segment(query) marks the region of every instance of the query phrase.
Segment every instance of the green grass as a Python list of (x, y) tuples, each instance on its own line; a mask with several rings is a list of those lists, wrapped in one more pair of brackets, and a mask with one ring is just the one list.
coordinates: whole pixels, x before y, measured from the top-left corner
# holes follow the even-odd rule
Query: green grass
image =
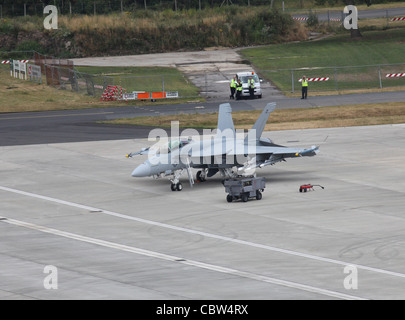
[[(340, 106), (316, 108), (280, 109), (274, 111), (265, 127), (265, 131), (278, 130), (305, 129), (318, 128), (379, 125), (397, 123), (404, 123), (405, 119), (405, 102), (393, 102), (389, 103), (369, 104)], [(218, 113), (211, 113), (209, 114), (184, 114), (164, 116), (130, 118), (126, 118), (103, 122), (104, 123), (122, 125), (138, 125), (160, 127), (170, 127), (172, 121), (179, 121), (180, 127), (185, 128), (204, 128), (213, 129), (217, 127)], [(240, 111), (231, 113), (236, 129), (250, 129), (260, 114), (260, 110), (253, 111)]]
[[(201, 101), (203, 98), (191, 98), (168, 99), (156, 100), (156, 102), (146, 101), (131, 100), (127, 103), (113, 102), (100, 102), (100, 96), (94, 97), (74, 92), (67, 90), (56, 89), (45, 84), (40, 85), (28, 81), (12, 78), (10, 74), (8, 65), (0, 65), (0, 112), (15, 112), (36, 111), (77, 109), (99, 107), (107, 107), (129, 105), (137, 106), (139, 105), (184, 103), (188, 101)], [(79, 68), (83, 71), (93, 72), (93, 74), (106, 74), (117, 73), (125, 76), (141, 74), (129, 68), (122, 68), (122, 71), (115, 68), (93, 68), (93, 70), (85, 68)], [(197, 90), (192, 84), (187, 84), (184, 79), (176, 84), (175, 80), (171, 84), (178, 88), (178, 86), (187, 87), (189, 91), (196, 95)], [(147, 68), (142, 68), (143, 74), (147, 74)], [(42, 79), (44, 83), (47, 81), (44, 75)], [(178, 71), (169, 70), (175, 75)], [(167, 92), (170, 87), (169, 82), (167, 85)], [(162, 72), (161, 67), (155, 70)], [(131, 73), (126, 73), (125, 69)]]
[(76, 69), (81, 72), (106, 77), (116, 85), (121, 85), (127, 92), (138, 91), (152, 92), (167, 91), (178, 91), (181, 97), (197, 97), (199, 93), (199, 89), (192, 84), (182, 73), (175, 68), (165, 67), (77, 67)]
[[(379, 86), (378, 67), (346, 68), (341, 69), (337, 68), (336, 73), (334, 67), (405, 63), (405, 29), (390, 29), (388, 30), (363, 32), (362, 40), (353, 40), (348, 33), (318, 41), (309, 41), (267, 46), (242, 50), (241, 54), (253, 64), (264, 76), (272, 81), (282, 90), (286, 92), (291, 91), (291, 69), (312, 68), (317, 67), (321, 69), (313, 70), (301, 70), (294, 72), (294, 81), (296, 88), (300, 88), (297, 80), (304, 74), (308, 77), (322, 77), (329, 76), (330, 80), (326, 82), (311, 83), (311, 90), (325, 90), (367, 88), (375, 88)], [(385, 80), (385, 74), (393, 72), (405, 72), (405, 65), (391, 67), (383, 66), (381, 70), (383, 81), (383, 86), (404, 85), (405, 79), (394, 79)], [(285, 70), (276, 72), (277, 68)]]

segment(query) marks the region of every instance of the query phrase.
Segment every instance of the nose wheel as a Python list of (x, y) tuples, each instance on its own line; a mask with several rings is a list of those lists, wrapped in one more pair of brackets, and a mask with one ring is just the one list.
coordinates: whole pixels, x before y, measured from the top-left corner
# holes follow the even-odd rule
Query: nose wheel
[(171, 190), (174, 191), (182, 191), (183, 189), (183, 187), (181, 183), (177, 183), (177, 184), (172, 183), (171, 186)]

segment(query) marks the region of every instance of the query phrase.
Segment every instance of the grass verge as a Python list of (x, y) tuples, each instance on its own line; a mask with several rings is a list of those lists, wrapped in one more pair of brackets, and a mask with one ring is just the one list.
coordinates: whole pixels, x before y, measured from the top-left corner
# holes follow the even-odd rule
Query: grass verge
[[(11, 77), (9, 69), (7, 66), (0, 67), (0, 113), (11, 112), (45, 111), (54, 110), (79, 109), (102, 107), (110, 107), (127, 105), (136, 106), (163, 104), (172, 104), (183, 103), (191, 101), (200, 101), (204, 99), (197, 97), (192, 98), (164, 99), (153, 102), (149, 100), (145, 101), (128, 101), (128, 103), (114, 102), (101, 102), (99, 97), (94, 97), (84, 94), (75, 93), (70, 90), (63, 90), (50, 87), (45, 84), (35, 84), (29, 81), (22, 80)], [(166, 86), (166, 92), (171, 88), (187, 88), (181, 93), (187, 93), (191, 95), (198, 95), (198, 89), (190, 83), (186, 83), (182, 76), (175, 76), (181, 82), (167, 81)], [(117, 78), (119, 75), (132, 76), (135, 73), (123, 73), (119, 70), (106, 69), (104, 72), (108, 74), (113, 73), (118, 73)], [(92, 72), (101, 72), (100, 69), (93, 69)], [(141, 70), (146, 74), (148, 70)], [(42, 81), (46, 81), (44, 75)], [(138, 79), (129, 77), (128, 79)], [(151, 72), (160, 71), (152, 70)], [(144, 84), (149, 82), (143, 81)], [(161, 78), (159, 80), (161, 84)]]
[[(321, 128), (359, 126), (405, 123), (405, 102), (396, 102), (394, 103), (368, 104), (302, 109), (285, 109), (275, 110), (271, 115), (268, 123), (265, 128), (266, 131)], [(213, 129), (217, 127), (218, 113), (211, 113), (209, 114), (185, 114), (165, 116), (130, 118), (125, 118), (101, 123), (115, 124), (120, 125), (138, 125), (158, 127), (170, 127), (172, 121), (179, 121), (182, 128)], [(262, 111), (240, 111), (232, 113), (235, 126), (238, 129), (250, 129)]]
[[(403, 55), (405, 48), (405, 28), (377, 31), (364, 31), (362, 40), (353, 40), (348, 33), (316, 41), (307, 41), (246, 49), (240, 51), (244, 58), (250, 61), (257, 70), (261, 70), (262, 75), (273, 83), (284, 92), (291, 92), (292, 78), (296, 89), (300, 87), (298, 80), (304, 74), (308, 77), (329, 77), (329, 81), (311, 83), (311, 91), (344, 90), (367, 88), (378, 88), (380, 84), (380, 74), (382, 87), (401, 86), (405, 85), (405, 78), (386, 78), (385, 74), (405, 72), (405, 65)], [(373, 65), (381, 65), (380, 67)]]

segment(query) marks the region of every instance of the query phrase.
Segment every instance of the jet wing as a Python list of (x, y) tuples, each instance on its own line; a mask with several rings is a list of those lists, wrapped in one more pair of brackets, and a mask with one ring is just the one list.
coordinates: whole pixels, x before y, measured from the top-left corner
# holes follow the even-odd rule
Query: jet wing
[(319, 146), (313, 146), (309, 149), (296, 148), (280, 147), (257, 146), (256, 155), (258, 154), (267, 155), (264, 161), (256, 161), (256, 157), (254, 157), (255, 161), (253, 162), (251, 161), (246, 163), (243, 167), (237, 170), (250, 170), (256, 168), (262, 168), (266, 166), (276, 164), (274, 163), (285, 161), (285, 158), (290, 158), (306, 156), (313, 156), (317, 154)]
[(319, 146), (313, 146), (309, 149), (295, 148), (282, 147), (262, 146), (256, 146), (256, 154), (269, 154), (286, 157), (303, 156), (312, 156), (316, 155), (317, 151), (319, 150)]

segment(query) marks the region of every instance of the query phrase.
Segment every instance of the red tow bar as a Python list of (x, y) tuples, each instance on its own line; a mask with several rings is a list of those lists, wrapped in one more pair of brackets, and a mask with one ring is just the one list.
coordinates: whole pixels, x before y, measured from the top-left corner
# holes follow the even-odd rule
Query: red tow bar
[(307, 184), (303, 184), (305, 185), (301, 185), (299, 189), (299, 192), (306, 192), (312, 190), (314, 191), (314, 187), (317, 186), (323, 189), (324, 189), (324, 187), (320, 185), (315, 185)]

